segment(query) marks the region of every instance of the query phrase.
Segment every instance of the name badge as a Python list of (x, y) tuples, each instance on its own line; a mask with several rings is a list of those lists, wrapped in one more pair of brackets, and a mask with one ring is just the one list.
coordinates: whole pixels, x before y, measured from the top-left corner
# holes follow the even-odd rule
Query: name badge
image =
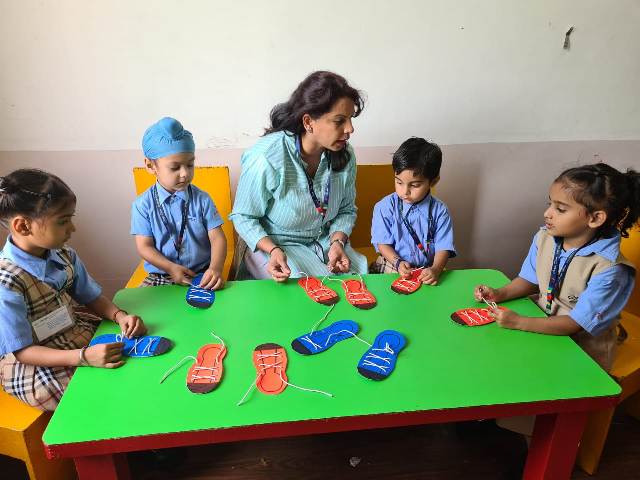
[(32, 323), (32, 327), (39, 342), (41, 342), (54, 335), (74, 325), (74, 320), (66, 306), (61, 306), (56, 310), (37, 320)]

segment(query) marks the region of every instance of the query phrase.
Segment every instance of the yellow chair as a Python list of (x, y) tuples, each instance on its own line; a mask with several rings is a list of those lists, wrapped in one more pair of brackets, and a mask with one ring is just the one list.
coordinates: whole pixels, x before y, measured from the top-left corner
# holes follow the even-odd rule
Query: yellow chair
[(73, 462), (67, 459), (48, 460), (45, 455), (42, 439), (43, 434), (51, 415), (29, 406), (0, 390), (0, 454), (19, 459), (24, 462), (31, 480), (59, 480), (76, 478)]
[[(227, 219), (232, 207), (231, 202), (229, 169), (225, 166), (219, 167), (196, 167), (194, 178), (192, 183), (209, 194), (213, 200), (219, 213), (224, 221), (222, 228), (225, 234), (227, 242), (227, 253), (223, 270), (223, 276), (227, 279), (234, 254), (234, 233), (232, 223)], [(142, 193), (154, 184), (156, 180), (155, 176), (147, 172), (145, 168), (138, 167), (133, 169), (133, 174), (137, 196)], [(136, 269), (126, 285), (126, 288), (132, 288), (139, 287), (147, 274), (141, 260)]]
[[(631, 297), (622, 314), (621, 324), (627, 332), (627, 338), (618, 348), (610, 374), (620, 384), (622, 391), (619, 401), (628, 413), (640, 420), (640, 275), (636, 274), (636, 284)], [(611, 408), (604, 411), (598, 412), (590, 416), (582, 438), (576, 462), (588, 474), (593, 475), (597, 469), (615, 409)], [(640, 230), (636, 229), (630, 232), (629, 238), (622, 240), (621, 252), (640, 269)]]
[(377, 254), (374, 248), (371, 244), (371, 223), (374, 205), (385, 196), (394, 191), (393, 174), (391, 164), (362, 165), (358, 164), (357, 168), (356, 185), (356, 198), (355, 202), (358, 209), (356, 221), (350, 239), (351, 244), (354, 249), (366, 256), (370, 265), (377, 258)]

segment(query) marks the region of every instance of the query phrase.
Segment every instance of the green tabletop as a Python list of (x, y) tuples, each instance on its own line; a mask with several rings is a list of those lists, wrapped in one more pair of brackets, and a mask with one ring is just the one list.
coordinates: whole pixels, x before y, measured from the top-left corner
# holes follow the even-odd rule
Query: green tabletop
[[(292, 339), (308, 332), (329, 308), (313, 302), (294, 279), (280, 285), (270, 280), (229, 282), (208, 310), (195, 309), (185, 303), (186, 287), (169, 286), (120, 290), (114, 301), (124, 309), (142, 316), (151, 334), (169, 337), (175, 344), (171, 351), (155, 358), (132, 358), (120, 369), (78, 368), (44, 435), (45, 444), (52, 445), (157, 434), (326, 418), (618, 395), (619, 386), (569, 338), (502, 329), (496, 323), (479, 327), (463, 327), (450, 320), (450, 314), (457, 309), (482, 306), (473, 300), (472, 288), (481, 282), (498, 288), (509, 280), (496, 270), (456, 270), (443, 273), (440, 286), (424, 286), (411, 296), (397, 295), (389, 289), (395, 275), (365, 275), (366, 284), (379, 302), (372, 310), (358, 310), (346, 302), (340, 281), (327, 283), (341, 298), (321, 328), (339, 319), (352, 319), (360, 325), (360, 336), (371, 343), (381, 330), (394, 329), (405, 335), (409, 344), (400, 354), (395, 372), (381, 383), (363, 378), (355, 368), (367, 346), (354, 338), (340, 342), (327, 351), (310, 357), (297, 354), (290, 346)], [(280, 395), (264, 395), (255, 388), (241, 407), (236, 405), (257, 375), (252, 360), (253, 347), (266, 342), (278, 343), (288, 350), (288, 381), (299, 386), (331, 392), (332, 398), (287, 387)], [(192, 394), (185, 386), (188, 362), (160, 385), (162, 375), (187, 355), (195, 355), (202, 344), (217, 343), (210, 331), (223, 338), (228, 348), (221, 385), (213, 392), (202, 395)], [(528, 298), (503, 303), (524, 315), (544, 316)], [(96, 334), (117, 333), (116, 325), (104, 321)]]

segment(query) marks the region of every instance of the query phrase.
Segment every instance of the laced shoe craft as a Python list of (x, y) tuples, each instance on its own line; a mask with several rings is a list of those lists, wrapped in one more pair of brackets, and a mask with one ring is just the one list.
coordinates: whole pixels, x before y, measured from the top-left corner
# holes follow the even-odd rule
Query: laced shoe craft
[(206, 344), (201, 347), (193, 364), (187, 373), (186, 382), (187, 387), (191, 392), (201, 394), (208, 393), (217, 388), (221, 381), (223, 373), (223, 366), (222, 362), (227, 352), (226, 347), (222, 344)]
[(325, 351), (340, 341), (356, 336), (359, 330), (359, 326), (356, 322), (349, 320), (342, 320), (335, 322), (322, 330), (314, 331), (296, 338), (291, 345), (295, 351), (303, 355), (314, 355)]
[(125, 337), (121, 334), (104, 334), (98, 336), (91, 340), (89, 346), (100, 344), (119, 342), (125, 343), (122, 350), (122, 355), (130, 357), (147, 357), (160, 355), (168, 351), (172, 347), (172, 343), (168, 338), (157, 336), (142, 336), (129, 338)]
[(363, 309), (369, 309), (373, 308), (377, 305), (377, 301), (371, 292), (367, 289), (362, 276), (358, 275), (361, 279), (340, 280), (345, 291), (347, 301), (356, 308)]
[(191, 284), (186, 293), (186, 302), (193, 307), (204, 309), (211, 307), (215, 300), (215, 291), (204, 289), (199, 287), (200, 283), (202, 280), (203, 274), (199, 274), (192, 279)]
[[(467, 308), (465, 309), (458, 310), (451, 315), (451, 319), (459, 325), (472, 327), (486, 325), (494, 322), (496, 320), (489, 315), (489, 308)], [(504, 307), (494, 307), (503, 310), (505, 310)]]
[(409, 295), (417, 291), (421, 287), (422, 283), (418, 279), (424, 268), (419, 268), (412, 270), (409, 278), (398, 277), (391, 285), (391, 290), (399, 294)]
[(211, 392), (218, 387), (222, 379), (223, 371), (223, 366), (222, 362), (227, 352), (226, 345), (223, 339), (211, 331), (211, 335), (217, 339), (220, 343), (210, 344), (205, 344), (200, 348), (196, 357), (189, 355), (183, 358), (166, 372), (160, 380), (162, 384), (168, 377), (189, 360), (194, 361), (189, 369), (186, 378), (186, 387), (193, 393), (202, 394)]
[(319, 280), (306, 274), (305, 272), (299, 272), (305, 275), (305, 277), (298, 280), (298, 284), (302, 287), (311, 299), (318, 303), (329, 306), (335, 304), (339, 298), (336, 292), (330, 289)]
[(326, 396), (333, 397), (330, 393), (319, 390), (306, 388), (295, 385), (289, 382), (286, 375), (287, 355), (286, 351), (281, 345), (274, 343), (266, 343), (256, 346), (253, 352), (253, 362), (257, 372), (256, 377), (242, 398), (237, 405), (242, 405), (253, 388), (256, 387), (263, 393), (270, 395), (276, 395), (282, 392), (288, 386), (304, 391), (322, 394)]
[(386, 330), (379, 333), (371, 346), (363, 355), (358, 363), (358, 372), (365, 377), (375, 381), (383, 380), (389, 377), (394, 370), (399, 352), (406, 346), (406, 340), (404, 336), (398, 332), (393, 330)]

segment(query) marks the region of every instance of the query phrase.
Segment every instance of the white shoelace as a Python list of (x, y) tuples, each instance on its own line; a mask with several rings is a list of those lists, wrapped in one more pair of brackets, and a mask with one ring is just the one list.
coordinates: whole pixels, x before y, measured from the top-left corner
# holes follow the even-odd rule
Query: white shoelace
[[(132, 352), (136, 355), (151, 355), (151, 347), (154, 342), (159, 338), (156, 337), (135, 337), (131, 338), (134, 342), (132, 347), (127, 353), (129, 356)], [(124, 342), (125, 338), (123, 334), (116, 334), (116, 342)], [(149, 339), (147, 344), (139, 354), (137, 348), (143, 343), (145, 339)]]
[[(194, 370), (210, 370), (217, 375), (217, 370), (219, 367), (219, 357), (222, 351), (226, 349), (226, 345), (223, 339), (212, 332), (209, 333), (220, 341), (223, 347), (218, 353), (214, 363), (214, 367), (194, 367)], [(164, 374), (159, 383), (163, 383), (166, 378), (177, 370), (181, 366), (184, 364), (185, 360), (191, 359), (193, 362), (197, 361), (197, 358), (191, 355), (188, 355), (179, 361), (176, 365), (172, 367)], [(206, 376), (192, 375), (192, 379), (199, 379), (206, 378), (211, 379), (215, 382), (217, 377), (214, 375)]]
[[(375, 367), (379, 369), (386, 374), (391, 365), (391, 358), (372, 353), (368, 353), (363, 360), (363, 365)], [(377, 351), (388, 353), (392, 355), (395, 353), (388, 343), (385, 341), (385, 347), (381, 349), (372, 348), (372, 352)], [(385, 364), (387, 365), (375, 363), (374, 361), (369, 360), (370, 357), (373, 360), (380, 360), (387, 363)]]
[[(246, 398), (252, 390), (252, 389), (256, 387), (258, 378), (269, 368), (277, 368), (276, 372), (282, 382), (287, 385), (303, 391), (322, 394), (333, 398), (333, 394), (319, 390), (301, 387), (284, 380), (281, 373), (282, 369), (280, 366), (282, 362), (281, 360), (273, 363), (258, 363), (258, 365), (261, 369), (256, 375), (256, 377), (242, 398), (237, 404), (238, 407), (243, 404)], [(269, 357), (280, 358), (280, 353), (276, 352), (271, 354), (258, 354), (257, 357), (259, 361)]]

